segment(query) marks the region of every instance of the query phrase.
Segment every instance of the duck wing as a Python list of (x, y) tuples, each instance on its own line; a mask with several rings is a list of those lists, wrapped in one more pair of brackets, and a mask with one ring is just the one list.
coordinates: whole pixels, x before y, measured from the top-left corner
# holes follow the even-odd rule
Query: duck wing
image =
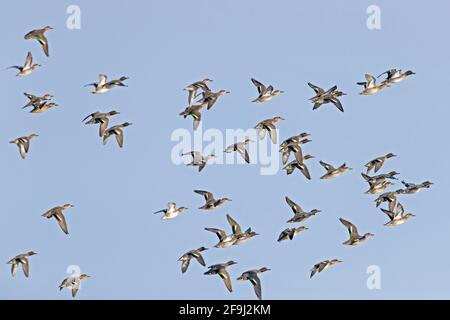
[(59, 225), (62, 230), (65, 234), (68, 234), (68, 229), (65, 217), (62, 212), (58, 212), (53, 215), (58, 222)]
[(349, 233), (350, 239), (354, 239), (359, 237), (359, 235), (356, 226), (350, 222), (342, 218), (339, 218), (340, 222), (347, 228)]
[(72, 284), (72, 290), (71, 288), (72, 297), (75, 297), (80, 287), (80, 282), (79, 280), (77, 281), (73, 281)]
[(37, 39), (41, 45), (44, 52), (47, 57), (49, 57), (49, 50), (48, 41), (44, 34), (40, 34), (38, 38)]
[(311, 176), (308, 168), (306, 165), (307, 164), (302, 163), (304, 164), (299, 165), (298, 167), (304, 176), (309, 180), (311, 180)]
[(215, 201), (215, 200), (212, 193), (207, 191), (199, 190), (194, 190), (195, 193), (199, 194), (204, 196), (206, 202), (208, 202)]
[(257, 274), (252, 274), (248, 279), (253, 285), (255, 293), (258, 299), (260, 300), (262, 299), (262, 295), (261, 284), (259, 277), (258, 278)]
[(258, 93), (260, 94), (266, 91), (266, 89), (265, 85), (260, 82), (257, 80), (253, 78), (251, 80), (253, 84), (257, 87)]
[(327, 172), (334, 171), (335, 169), (332, 165), (322, 161), (319, 161), (320, 165), (325, 168), (326, 171), (327, 169)]
[(365, 74), (366, 82), (367, 80), (366, 85), (367, 88), (375, 87), (376, 83), (376, 80), (374, 76), (373, 78), (373, 76), (369, 74)]
[(99, 74), (98, 78), (99, 77), (98, 83), (97, 81), (96, 85), (100, 87), (106, 84), (107, 80), (107, 76), (103, 74)]
[(17, 263), (12, 263), (11, 268), (11, 274), (13, 277), (16, 276), (18, 270), (18, 266), (19, 267)]
[(205, 230), (215, 233), (218, 237), (220, 241), (225, 238), (226, 238), (226, 234), (223, 230), (215, 228), (205, 228)]
[(387, 215), (391, 221), (395, 219), (395, 215), (396, 215), (394, 212), (381, 208), (381, 211)]
[(122, 129), (119, 129), (119, 128), (115, 130), (114, 131), (116, 139), (117, 142), (120, 148), (124, 147), (123, 146), (123, 133)]
[(26, 278), (27, 277), (28, 279), (29, 275), (29, 263), (27, 258), (25, 257), (24, 257), (19, 261), (21, 261), (23, 272)]
[(204, 266), (206, 265), (202, 255), (200, 254), (202, 253), (196, 252), (192, 253), (192, 254), (201, 265)]
[(309, 82), (308, 81), (308, 86), (312, 88), (315, 91), (316, 95), (320, 95), (324, 93), (325, 92), (322, 88), (315, 85)]
[(31, 52), (28, 52), (27, 57), (26, 55), (26, 60), (24, 65), (24, 69), (25, 67), (26, 69), (31, 67), (33, 59)]
[(109, 119), (106, 117), (99, 119), (100, 123), (99, 128), (99, 136), (102, 137), (106, 131), (109, 123)]
[(375, 169), (374, 170), (375, 173), (379, 171), (383, 165), (384, 164), (384, 160), (380, 160), (382, 161), (377, 161), (374, 166)]
[(187, 260), (183, 260), (181, 264), (181, 269), (182, 273), (185, 273), (187, 270), (190, 264), (190, 259), (185, 259)]
[(23, 143), (19, 143), (18, 145), (20, 154), (23, 160), (24, 159), (25, 159), (27, 152), (27, 151), (29, 147), (29, 142), (25, 142)]
[(301, 213), (303, 213), (304, 212), (300, 206), (293, 201), (288, 197), (286, 195), (285, 199), (287, 203), (291, 208), (293, 210), (294, 214)]
[(336, 107), (338, 109), (342, 112), (344, 112), (343, 106), (342, 105), (339, 99), (335, 98), (329, 98), (328, 100), (333, 103)]
[(242, 231), (240, 226), (228, 213), (226, 216), (229, 223), (232, 229), (233, 234), (236, 235), (242, 234)]
[(245, 148), (246, 147), (237, 147), (237, 149), (236, 149), (238, 152), (247, 163), (250, 163), (250, 160), (248, 152)]
[(272, 123), (267, 123), (265, 126), (267, 131), (268, 131), (270, 137), (272, 142), (275, 144), (276, 144), (277, 140), (277, 131), (275, 125), (271, 124)]
[(229, 274), (225, 269), (218, 271), (219, 276), (223, 279), (224, 283), (227, 288), (229, 292), (232, 292), (232, 286)]

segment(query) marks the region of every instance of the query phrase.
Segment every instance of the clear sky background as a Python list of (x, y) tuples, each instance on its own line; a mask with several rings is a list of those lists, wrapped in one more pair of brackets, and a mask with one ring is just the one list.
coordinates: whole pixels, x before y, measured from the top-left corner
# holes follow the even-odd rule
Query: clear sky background
[[(273, 270), (261, 275), (264, 299), (389, 299), (448, 298), (450, 259), (448, 253), (450, 217), (444, 204), (448, 195), (448, 93), (445, 87), (448, 75), (450, 4), (446, 1), (218, 1), (113, 1), (14, 1), (5, 5), (0, 23), (4, 35), (0, 66), (22, 64), (29, 49), (42, 67), (26, 78), (15, 78), (13, 69), (0, 72), (3, 118), (0, 133), (2, 197), (0, 209), (0, 299), (71, 299), (69, 292), (57, 290), (71, 264), (93, 277), (84, 281), (78, 299), (255, 299), (251, 283), (233, 282), (234, 292), (229, 294), (219, 277), (203, 276), (206, 269), (193, 261), (187, 273), (182, 276), (178, 259), (185, 251), (202, 246), (212, 248), (204, 253), (207, 266), (233, 259), (239, 263), (229, 269), (233, 280), (244, 271), (265, 266)], [(314, 140), (303, 149), (317, 158), (308, 162), (313, 180), (308, 182), (297, 170), (294, 174), (260, 175), (259, 165), (211, 165), (199, 174), (196, 169), (171, 163), (171, 133), (178, 128), (192, 129), (192, 120), (177, 115), (186, 105), (186, 93), (182, 90), (187, 84), (206, 77), (213, 79), (212, 88), (232, 91), (204, 115), (203, 128), (250, 128), (262, 120), (278, 115), (287, 119), (278, 125), (282, 139), (307, 130)], [(382, 172), (397, 170), (405, 180), (418, 183), (428, 179), (436, 183), (431, 189), (399, 198), (407, 210), (418, 216), (395, 229), (384, 228), (387, 217), (373, 205), (374, 197), (364, 194), (368, 186), (360, 177), (365, 162), (390, 151), (399, 156), (386, 162)], [(97, 135), (97, 127), (84, 126), (80, 120), (93, 111), (114, 110), (121, 111), (110, 123), (134, 122), (125, 131), (125, 147), (120, 150), (113, 139), (105, 148)], [(364, 73), (378, 74), (390, 68), (412, 69), (418, 74), (374, 96), (360, 96), (356, 82), (364, 80)], [(250, 226), (261, 235), (243, 245), (225, 249), (213, 249), (217, 236), (202, 229), (207, 227), (229, 228), (224, 214), (229, 213), (245, 228)], [(305, 223), (310, 229), (291, 241), (275, 242), (292, 213), (283, 199), (287, 195), (307, 210), (318, 208), (323, 212)], [(342, 98), (345, 114), (328, 104), (313, 112), (308, 99), (313, 95), (308, 80), (327, 89), (335, 84), (348, 95)], [(52, 93), (60, 106), (43, 114), (32, 114), (20, 109), (26, 102), (23, 91), (37, 94)], [(82, 85), (96, 81), (99, 72), (116, 78), (127, 74), (129, 88), (117, 88), (103, 95), (93, 95)], [(361, 232), (375, 232), (375, 236), (359, 247), (342, 246), (348, 234), (337, 218), (344, 217), (355, 223)], [(252, 104), (256, 91), (249, 78), (253, 77), (287, 92), (265, 104)], [(70, 235), (63, 235), (56, 222), (40, 217), (47, 209), (69, 202), (76, 206), (66, 212)], [(211, 190), (217, 197), (228, 196), (234, 200), (210, 214), (197, 210), (204, 201), (193, 189)], [(39, 254), (30, 258), (30, 278), (25, 279), (21, 272), (13, 279), (7, 261), (19, 253), (33, 250)], [(55, 29), (47, 33), (50, 44), (50, 59), (44, 56), (38, 42), (23, 40), (25, 32), (48, 25)], [(355, 170), (328, 182), (317, 179), (324, 173), (318, 159), (337, 165), (345, 162)], [(173, 221), (163, 221), (151, 212), (164, 208), (169, 200), (191, 208)], [(13, 138), (38, 132), (26, 160), (21, 160), (16, 146), (7, 143)], [(309, 270), (316, 262), (337, 257), (345, 262), (309, 279)], [(81, 7), (81, 30), (68, 30), (66, 8), (73, 3)], [(368, 30), (366, 8), (373, 3), (381, 7), (381, 30)], [(381, 267), (381, 290), (368, 290), (366, 268), (372, 264)]]

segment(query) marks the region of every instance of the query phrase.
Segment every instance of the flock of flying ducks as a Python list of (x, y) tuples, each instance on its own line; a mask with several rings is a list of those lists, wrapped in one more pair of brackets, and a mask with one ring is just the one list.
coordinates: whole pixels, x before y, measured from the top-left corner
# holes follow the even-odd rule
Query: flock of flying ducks
[[(188, 91), (188, 106), (179, 114), (185, 118), (189, 116), (193, 117), (193, 130), (197, 129), (202, 119), (201, 113), (203, 109), (210, 110), (221, 96), (230, 92), (223, 89), (215, 92), (208, 87), (213, 80), (206, 78), (186, 86), (184, 90)], [(306, 179), (311, 180), (311, 176), (305, 161), (315, 157), (303, 152), (303, 145), (311, 142), (309, 133), (304, 132), (288, 138), (280, 143), (280, 151), (282, 155), (282, 162), (288, 175), (293, 173), (297, 169), (304, 175)], [(428, 181), (417, 184), (409, 183), (402, 181), (404, 188), (382, 194), (375, 200), (377, 208), (382, 202), (389, 202), (388, 208), (380, 210), (390, 218), (384, 226), (398, 226), (415, 215), (411, 213), (406, 213), (401, 203), (396, 200), (398, 195), (417, 193), (421, 189), (430, 187), (432, 183)], [(394, 171), (387, 173), (370, 176), (372, 170), (376, 173), (380, 170), (387, 159), (395, 157), (391, 152), (372, 160), (365, 164), (366, 172), (361, 174), (363, 178), (369, 185), (369, 189), (364, 193), (371, 194), (381, 193), (394, 184), (390, 180), (397, 180), (398, 173)], [(249, 227), (244, 231), (238, 223), (227, 213), (226, 218), (232, 230), (229, 234), (223, 229), (209, 227), (204, 230), (217, 234), (219, 241), (214, 248), (226, 248), (236, 245), (243, 244), (258, 234)], [(376, 84), (376, 78), (369, 74), (365, 74), (366, 82), (357, 82), (365, 88), (360, 94), (365, 95), (371, 95), (402, 81), (415, 73), (409, 70), (405, 72), (395, 69), (391, 69), (377, 76), (388, 75), (380, 84)], [(327, 90), (308, 82), (308, 84), (315, 91), (315, 96), (309, 99), (313, 104), (313, 110), (330, 103), (334, 104), (339, 111), (345, 112), (339, 98), (347, 94), (333, 86)], [(286, 119), (277, 116), (261, 121), (255, 127), (258, 131), (258, 136), (261, 140), (268, 136), (271, 142), (275, 145), (278, 141), (276, 124)], [(343, 218), (338, 219), (349, 233), (348, 239), (342, 244), (352, 246), (361, 244), (375, 234), (368, 232), (360, 235), (355, 224)], [(318, 208), (307, 211), (288, 197), (284, 198), (294, 214), (286, 223), (300, 223), (321, 212)], [(227, 268), (235, 264), (234, 260), (209, 266), (204, 275), (220, 275), (227, 289), (232, 293), (232, 283)], [(255, 79), (251, 79), (252, 83), (257, 87), (258, 95), (252, 102), (263, 103), (285, 92), (276, 89), (271, 85), (267, 86)], [(236, 280), (249, 280), (253, 285), (257, 298), (262, 299), (261, 281), (258, 274), (271, 270), (265, 267), (246, 271)], [(208, 249), (203, 246), (187, 252), (180, 257), (182, 274), (186, 272), (191, 259), (195, 258), (202, 266), (206, 266), (202, 253)], [(318, 162), (326, 171), (319, 179), (333, 179), (351, 170), (345, 163), (336, 167), (323, 161)], [(198, 170), (202, 171), (208, 162), (216, 156), (214, 154), (202, 155), (200, 151), (190, 151), (180, 154), (184, 156), (189, 155), (193, 160), (186, 165), (198, 166)], [(198, 209), (209, 210), (215, 209), (232, 199), (224, 198), (216, 200), (211, 192), (200, 190), (193, 191), (205, 197), (205, 204)], [(223, 152), (227, 153), (236, 152), (249, 164), (250, 157), (246, 146), (255, 141), (249, 139), (229, 145)], [(162, 219), (166, 220), (175, 218), (188, 208), (178, 207), (171, 201), (166, 208), (155, 213), (164, 213)], [(309, 229), (304, 226), (283, 229), (278, 238), (278, 242), (292, 240), (298, 234)], [(311, 270), (310, 277), (342, 261), (335, 258), (322, 261), (314, 265)], [(295, 155), (294, 159), (289, 161), (291, 154)]]
[[(376, 173), (381, 169), (386, 160), (396, 156), (392, 152), (372, 160), (365, 164), (366, 172), (361, 174), (363, 178), (369, 185), (368, 194), (383, 193), (375, 199), (376, 207), (386, 202), (389, 206), (380, 209), (390, 218), (384, 226), (397, 226), (415, 216), (411, 213), (406, 213), (401, 203), (397, 200), (398, 196), (414, 194), (425, 188), (430, 188), (433, 182), (427, 181), (417, 184), (401, 181), (404, 187), (395, 191), (383, 192), (394, 184), (389, 180), (398, 180), (396, 171), (370, 176), (372, 170)], [(189, 116), (193, 118), (193, 130), (197, 129), (202, 119), (202, 109), (210, 110), (222, 95), (231, 93), (226, 90), (212, 91), (208, 85), (213, 81), (207, 78), (186, 86), (184, 90), (188, 91), (188, 106), (179, 114), (185, 118)], [(303, 152), (303, 145), (311, 142), (309, 133), (305, 132), (289, 138), (280, 143), (283, 168), (289, 176), (297, 169), (310, 181), (311, 176), (305, 161), (315, 157)], [(109, 118), (120, 113), (113, 110), (108, 112), (92, 112), (81, 121), (88, 125), (99, 125), (99, 135), (105, 145), (109, 138), (114, 135), (119, 146), (123, 147), (123, 129), (132, 124), (127, 122), (109, 127)], [(215, 234), (219, 240), (214, 248), (225, 248), (243, 244), (257, 235), (250, 227), (244, 230), (228, 213), (226, 219), (232, 230), (229, 234), (223, 229), (209, 227), (204, 229)], [(405, 72), (397, 69), (391, 69), (381, 74), (376, 78), (369, 74), (365, 75), (366, 81), (356, 83), (364, 88), (360, 94), (371, 95), (402, 81), (415, 73), (409, 70)], [(327, 90), (311, 83), (307, 84), (314, 90), (315, 96), (309, 99), (313, 104), (313, 110), (331, 102), (339, 111), (344, 112), (340, 97), (346, 95), (334, 86)], [(29, 101), (23, 108), (32, 107), (31, 113), (42, 113), (58, 105), (52, 101), (51, 93), (40, 96), (24, 93)], [(258, 123), (255, 127), (258, 131), (258, 138), (262, 140), (267, 136), (274, 145), (278, 142), (276, 123), (286, 119), (276, 116)], [(125, 76), (109, 81), (106, 75), (100, 74), (97, 82), (85, 86), (93, 86), (92, 94), (102, 94), (116, 87), (126, 87), (125, 81), (130, 78)], [(251, 81), (255, 86), (259, 95), (251, 102), (264, 103), (285, 92), (252, 78)], [(221, 277), (227, 289), (232, 293), (232, 283), (227, 268), (237, 263), (232, 260), (209, 266), (204, 275), (217, 275)], [(286, 202), (294, 214), (286, 223), (301, 223), (321, 212), (318, 208), (305, 212), (301, 206), (286, 196)], [(348, 231), (350, 237), (342, 244), (351, 246), (361, 244), (374, 234), (369, 232), (360, 235), (355, 225), (344, 218), (338, 219)], [(43, 217), (56, 220), (60, 228), (65, 234), (69, 233), (64, 211), (72, 207), (72, 203), (52, 208), (44, 213)], [(250, 280), (258, 299), (263, 298), (259, 274), (271, 270), (264, 267), (245, 271), (236, 280)], [(29, 276), (29, 257), (35, 255), (33, 250), (16, 256), (9, 261), (12, 276), (16, 275), (20, 265), (25, 276)], [(181, 263), (181, 272), (185, 273), (189, 266), (191, 259), (195, 258), (201, 266), (207, 266), (201, 253), (208, 249), (203, 246), (186, 252), (178, 259)], [(202, 190), (193, 191), (202, 196), (205, 202), (199, 209), (204, 210), (213, 210), (232, 200), (226, 197), (217, 200), (211, 192)], [(326, 171), (319, 179), (333, 179), (351, 170), (345, 163), (336, 167), (323, 161), (318, 162)], [(49, 46), (45, 33), (53, 28), (47, 27), (28, 32), (24, 38), (38, 40), (45, 54), (49, 58)], [(188, 151), (181, 156), (191, 156), (192, 160), (188, 165), (197, 166), (199, 171), (203, 170), (209, 160), (215, 158), (214, 154), (204, 156), (198, 151)], [(246, 147), (255, 141), (247, 139), (229, 146), (223, 151), (227, 153), (237, 152), (249, 164), (250, 157)], [(68, 276), (59, 286), (60, 290), (67, 287), (72, 289), (72, 296), (75, 297), (79, 289), (81, 280), (88, 278), (86, 274)], [(29, 150), (30, 142), (39, 135), (34, 133), (9, 141), (18, 146), (21, 157), (25, 158)], [(163, 213), (162, 220), (168, 220), (175, 218), (189, 208), (179, 207), (173, 202), (168, 202), (167, 207), (154, 213)], [(41, 65), (33, 63), (32, 53), (28, 52), (24, 66), (11, 66), (19, 71), (16, 76), (22, 77), (30, 74)], [(296, 235), (309, 229), (303, 225), (282, 230), (277, 241), (293, 240)], [(328, 259), (314, 265), (311, 270), (310, 277), (342, 261), (338, 259)], [(388, 76), (378, 85), (376, 80), (384, 74)], [(295, 159), (289, 161), (291, 153)]]
[[(90, 114), (81, 121), (88, 125), (99, 124), (99, 135), (103, 140), (103, 144), (106, 144), (111, 136), (115, 136), (117, 142), (119, 147), (123, 147), (123, 128), (132, 124), (127, 122), (109, 127), (109, 118), (120, 113), (114, 110), (109, 112), (104, 113), (97, 111)], [(59, 105), (51, 101), (54, 96), (48, 93), (41, 96), (34, 95), (29, 93), (23, 93), (28, 99), (27, 104), (22, 109), (32, 107), (31, 113), (42, 113)], [(95, 87), (90, 93), (97, 94), (104, 93), (115, 87), (127, 87), (123, 82), (129, 78), (124, 75), (118, 79), (109, 81), (106, 75), (100, 74), (97, 82), (86, 85)], [(16, 276), (18, 270), (21, 265), (25, 277), (29, 277), (29, 258), (37, 253), (33, 251), (19, 254), (7, 262), (11, 267), (11, 272), (12, 276)], [(67, 222), (63, 211), (74, 206), (71, 204), (65, 204), (53, 208), (44, 213), (43, 217), (56, 220), (60, 228), (65, 234), (69, 234)], [(52, 29), (49, 25), (43, 28), (31, 31), (23, 37), (27, 40), (37, 40), (40, 44), (45, 55), (49, 58), (49, 43), (45, 33)], [(71, 288), (72, 296), (75, 297), (80, 287), (81, 280), (91, 277), (85, 273), (78, 275), (72, 275), (63, 280), (59, 287), (60, 291), (64, 288)], [(18, 70), (17, 77), (23, 77), (29, 75), (42, 65), (33, 63), (33, 55), (28, 51), (24, 66), (12, 66), (7, 69), (14, 68)], [(39, 135), (35, 133), (29, 135), (20, 137), (10, 141), (10, 143), (18, 145), (20, 156), (25, 159), (29, 151), (31, 141)]]

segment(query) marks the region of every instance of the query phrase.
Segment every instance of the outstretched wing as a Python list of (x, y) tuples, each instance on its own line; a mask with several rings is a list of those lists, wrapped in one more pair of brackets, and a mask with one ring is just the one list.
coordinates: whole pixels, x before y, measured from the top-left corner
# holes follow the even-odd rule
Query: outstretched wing
[(186, 272), (188, 268), (190, 263), (190, 259), (185, 259), (187, 260), (183, 260), (181, 265), (181, 269), (182, 273), (185, 273)]
[(65, 217), (64, 217), (63, 213), (59, 212), (57, 212), (54, 216), (62, 230), (65, 234), (68, 234), (68, 229)]
[(347, 228), (349, 233), (350, 239), (353, 239), (359, 236), (358, 233), (356, 226), (350, 222), (342, 218), (339, 218), (340, 222)]
[(253, 285), (255, 293), (259, 300), (263, 299), (262, 298), (262, 296), (261, 283), (259, 277), (255, 274), (256, 275), (251, 275), (251, 277), (249, 277), (249, 280)]
[(201, 190), (194, 190), (195, 193), (199, 194), (204, 196), (206, 202), (213, 201), (214, 201), (214, 198), (212, 193), (207, 191)]
[(219, 276), (223, 279), (224, 283), (227, 288), (229, 292), (232, 292), (232, 286), (229, 274), (228, 273), (224, 268), (223, 270), (222, 270), (218, 272)]
[(322, 88), (315, 85), (309, 82), (308, 81), (308, 86), (312, 88), (315, 91), (316, 95), (319, 95), (324, 93), (325, 92), (323, 88), (322, 90)]
[(24, 66), (24, 68), (30, 68), (32, 64), (33, 58), (31, 52), (28, 52)]
[(253, 78), (251, 80), (253, 84), (257, 87), (258, 93), (260, 94), (265, 91), (266, 91), (266, 89), (265, 85), (260, 82), (257, 80)]
[(288, 197), (286, 195), (285, 199), (287, 203), (291, 208), (293, 210), (294, 214), (298, 213), (302, 213), (303, 212), (302, 208)]
[(320, 165), (322, 165), (322, 167), (324, 167), (327, 171), (328, 172), (335, 170), (335, 169), (332, 165), (322, 161), (319, 161)]
[(233, 234), (238, 235), (238, 234), (242, 234), (242, 231), (240, 225), (228, 214), (226, 214), (228, 222), (232, 228), (232, 230)]
[(223, 230), (215, 228), (205, 228), (205, 230), (215, 233), (218, 237), (220, 241), (226, 237), (226, 233)]

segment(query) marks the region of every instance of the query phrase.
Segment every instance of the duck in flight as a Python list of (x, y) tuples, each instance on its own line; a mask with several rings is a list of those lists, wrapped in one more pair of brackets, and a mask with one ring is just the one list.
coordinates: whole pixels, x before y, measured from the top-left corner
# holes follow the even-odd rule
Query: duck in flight
[(401, 190), (397, 190), (395, 191), (385, 192), (375, 199), (374, 202), (376, 203), (376, 207), (379, 207), (382, 203), (387, 202), (388, 202), (389, 210), (392, 211), (393, 211), (397, 202), (397, 196), (400, 194)]
[[(211, 92), (211, 91), (208, 86), (208, 84), (214, 81), (208, 78), (205, 78), (205, 79), (192, 83), (185, 87), (184, 90), (188, 91), (188, 104), (189, 106), (193, 105), (195, 99), (198, 95), (196, 91), (201, 90), (204, 92)], [(214, 101), (213, 105), (216, 102)]]
[(11, 264), (11, 275), (14, 277), (17, 273), (19, 266), (22, 266), (23, 274), (24, 272), (25, 277), (29, 278), (29, 262), (28, 257), (35, 255), (36, 255), (36, 253), (32, 251), (28, 251), (30, 252), (20, 254), (16, 256), (7, 262), (7, 264)]
[(296, 203), (286, 196), (285, 198), (286, 202), (291, 209), (294, 213), (293, 217), (286, 222), (289, 223), (296, 223), (301, 222), (321, 212), (321, 210), (315, 209), (311, 210), (310, 212), (306, 212)]
[(409, 183), (402, 180), (401, 182), (405, 187), (404, 189), (400, 189), (400, 193), (403, 194), (413, 194), (418, 192), (422, 189), (427, 189), (432, 187), (433, 183), (427, 180), (419, 184)]
[(42, 113), (48, 110), (58, 106), (59, 105), (53, 102), (46, 102), (40, 105), (36, 105), (32, 107), (34, 108), (29, 112), (32, 113)]
[(238, 142), (231, 145), (227, 147), (224, 151), (226, 153), (238, 152), (245, 161), (245, 162), (250, 163), (250, 159), (246, 146), (253, 142), (255, 142), (250, 139), (246, 139), (242, 142)]
[(392, 153), (388, 153), (388, 154), (381, 156), (378, 157), (370, 161), (364, 165), (367, 169), (366, 174), (369, 174), (373, 168), (375, 173), (379, 171), (385, 162), (386, 160), (391, 158), (396, 157), (396, 155)]
[(189, 105), (189, 106), (185, 108), (185, 110), (178, 114), (184, 118), (189, 117), (187, 116), (192, 116), (193, 120), (193, 130), (197, 130), (201, 121), (201, 111), (206, 105), (207, 107), (207, 103), (206, 102), (201, 104)]
[(123, 132), (123, 128), (130, 126), (133, 123), (125, 122), (124, 123), (117, 125), (111, 127), (105, 130), (103, 137), (103, 145), (106, 145), (110, 136), (114, 135), (119, 146), (121, 149), (123, 146), (123, 141), (124, 137)]
[(24, 109), (28, 107), (38, 107), (45, 104), (46, 103), (54, 97), (52, 95), (47, 93), (48, 94), (43, 95), (42, 97), (31, 94), (25, 92), (24, 95), (29, 99), (28, 103), (24, 106), (21, 108)]
[(282, 153), (282, 163), (285, 164), (288, 162), (291, 152), (293, 152), (297, 161), (302, 163), (304, 159), (303, 157), (302, 146), (303, 145), (312, 141), (308, 138), (309, 134), (303, 132), (302, 134), (288, 138), (280, 144), (280, 150), (278, 151)]
[(396, 203), (396, 204), (393, 210), (388, 210), (381, 208), (382, 212), (386, 214), (389, 218), (391, 220), (383, 225), (386, 226), (397, 226), (404, 223), (405, 222), (409, 219), (413, 217), (415, 217), (415, 215), (411, 213), (405, 213), (404, 209), (401, 203)]
[(287, 228), (281, 232), (279, 236), (277, 241), (280, 242), (286, 240), (293, 240), (294, 237), (299, 233), (300, 233), (305, 230), (308, 230), (308, 228), (304, 226), (299, 226), (301, 227)]
[(243, 232), (239, 224), (228, 214), (227, 215), (227, 219), (232, 229), (233, 234), (235, 239), (233, 245), (237, 245), (242, 244), (246, 242), (255, 236), (260, 234), (253, 231), (252, 231), (250, 227)]
[(349, 239), (342, 243), (345, 245), (356, 245), (360, 244), (369, 238), (370, 237), (375, 235), (371, 233), (365, 233), (363, 236), (359, 235), (358, 231), (356, 226), (350, 222), (342, 218), (339, 218), (340, 222), (348, 229), (349, 235)]
[(194, 258), (198, 261), (198, 263), (202, 265), (202, 266), (206, 266), (204, 259), (201, 253), (202, 252), (206, 250), (207, 250), (207, 248), (202, 246), (201, 248), (191, 250), (182, 255), (182, 256), (177, 260), (181, 262), (181, 269), (182, 273), (186, 272), (190, 264), (191, 259)]
[(345, 163), (340, 166), (341, 167), (336, 168), (329, 164), (322, 161), (319, 161), (320, 165), (322, 165), (322, 167), (324, 167), (327, 172), (322, 176), (321, 175), (320, 179), (329, 179), (334, 178), (341, 175), (342, 174), (351, 170), (353, 169), (348, 167), (347, 167)]
[(29, 148), (31, 140), (38, 136), (38, 135), (34, 133), (28, 136), (26, 136), (20, 137), (9, 142), (12, 144), (16, 144), (18, 146), (20, 154), (23, 160), (26, 156), (29, 150)]
[(206, 191), (202, 190), (194, 190), (195, 193), (202, 195), (205, 199), (205, 204), (201, 207), (198, 209), (207, 210), (211, 210), (215, 209), (229, 201), (231, 201), (231, 199), (226, 197), (219, 199), (216, 200), (211, 192)]
[(362, 176), (367, 183), (368, 181), (369, 186), (372, 187), (381, 183), (385, 182), (387, 179), (398, 180), (395, 176), (399, 174), (399, 173), (395, 171), (391, 171), (391, 172), (385, 174), (381, 174), (374, 176), (370, 176), (364, 173), (361, 173)]
[(383, 182), (372, 184), (369, 189), (364, 193), (369, 194), (374, 194), (379, 193), (384, 191), (391, 186), (394, 185), (392, 182), (387, 181), (383, 181)]
[(86, 274), (82, 274), (78, 276), (73, 275), (63, 280), (62, 282), (59, 286), (60, 291), (65, 288), (71, 288), (71, 293), (73, 298), (75, 298), (78, 291), (79, 290), (81, 281), (90, 277), (90, 276)]
[(99, 94), (104, 93), (115, 87), (119, 86), (122, 87), (128, 87), (122, 82), (129, 79), (129, 77), (125, 76), (123, 76), (118, 79), (112, 80), (108, 82), (107, 81), (107, 76), (103, 74), (99, 74), (99, 80), (96, 82), (85, 85), (85, 87), (89, 86), (93, 86), (95, 88), (90, 92), (93, 94)]
[(164, 213), (162, 217), (160, 218), (163, 220), (167, 220), (172, 219), (176, 217), (184, 211), (185, 211), (189, 208), (183, 207), (176, 208), (176, 203), (172, 202), (169, 202), (166, 209), (164, 209), (154, 212), (154, 214), (163, 213)]
[(261, 282), (259, 276), (259, 274), (269, 271), (271, 270), (265, 267), (263, 267), (259, 269), (245, 271), (245, 272), (241, 274), (242, 275), (237, 278), (238, 281), (242, 281), (247, 280), (251, 282), (253, 286), (256, 295), (259, 300), (263, 299), (262, 298), (262, 293)]
[(311, 270), (310, 278), (312, 278), (317, 272), (319, 273), (329, 268), (330, 267), (339, 263), (342, 263), (342, 261), (338, 259), (332, 259), (330, 260), (326, 260), (319, 263), (315, 264)]
[(205, 230), (215, 233), (219, 239), (219, 242), (213, 247), (220, 248), (226, 248), (235, 245), (241, 244), (246, 242), (250, 239), (258, 234), (254, 232), (249, 228), (243, 232), (239, 224), (228, 214), (226, 215), (229, 225), (231, 226), (232, 232), (229, 236), (223, 230), (215, 228), (205, 228)]
[(277, 142), (277, 129), (275, 125), (277, 123), (286, 119), (283, 118), (278, 116), (272, 118), (264, 120), (257, 124), (254, 128), (258, 130), (258, 135), (260, 140), (264, 139), (266, 135), (266, 133), (268, 133), (271, 140), (275, 145)]
[(225, 263), (217, 264), (208, 267), (209, 270), (204, 273), (204, 275), (219, 275), (222, 279), (223, 280), (225, 285), (229, 292), (232, 292), (232, 285), (229, 273), (228, 274), (227, 268), (233, 265), (237, 264), (237, 263), (231, 260)]
[(220, 90), (217, 92), (213, 92), (206, 87), (202, 93), (202, 97), (201, 99), (197, 101), (197, 103), (202, 104), (206, 104), (207, 108), (207, 110), (211, 109), (220, 97), (226, 94), (229, 94), (230, 92), (226, 90)]
[(309, 99), (314, 105), (313, 110), (317, 109), (324, 104), (330, 103), (334, 104), (336, 108), (342, 112), (344, 112), (343, 106), (338, 98), (342, 96), (347, 94), (338, 90), (336, 85), (332, 87), (326, 91), (324, 89), (309, 82), (308, 81), (308, 85), (314, 90), (316, 95)]
[(201, 172), (204, 168), (210, 159), (211, 160), (217, 157), (213, 154), (211, 154), (206, 156), (202, 156), (201, 152), (195, 151), (190, 151), (192, 152), (182, 153), (181, 156), (189, 155), (192, 157), (192, 161), (186, 165), (191, 166), (198, 166), (198, 171)]
[(252, 101), (253, 102), (265, 102), (270, 100), (274, 97), (284, 93), (284, 91), (278, 90), (274, 90), (273, 86), (271, 84), (267, 87), (256, 79), (252, 78), (251, 80), (252, 82), (256, 87), (258, 91), (259, 95), (257, 98)]
[(308, 168), (304, 162), (304, 161), (315, 157), (311, 155), (305, 155), (302, 162), (300, 162), (296, 159), (290, 162), (282, 168), (284, 169), (282, 170), (286, 170), (286, 174), (289, 175), (293, 173), (295, 169), (297, 169), (309, 180), (311, 180), (311, 176)]
[(65, 234), (69, 234), (67, 224), (63, 211), (69, 208), (75, 207), (71, 204), (65, 204), (62, 206), (58, 206), (53, 208), (42, 214), (42, 216), (48, 219), (52, 218), (56, 219), (61, 229)]
[(85, 125), (99, 124), (99, 137), (103, 137), (108, 127), (109, 121), (109, 117), (115, 115), (119, 114), (121, 113), (114, 110), (109, 112), (104, 113), (97, 111), (90, 114), (83, 119), (82, 122), (85, 122)]
[(364, 82), (357, 82), (357, 84), (363, 86), (364, 90), (359, 93), (362, 95), (369, 95), (380, 92), (384, 88), (388, 87), (388, 83), (383, 83), (379, 85), (376, 84), (376, 78), (373, 76), (369, 74), (365, 74), (365, 77), (366, 81)]
[(46, 32), (53, 29), (52, 27), (48, 26), (45, 27), (41, 29), (36, 29), (31, 31), (27, 33), (24, 37), (25, 40), (29, 40), (31, 39), (36, 40), (40, 43), (43, 50), (46, 56), (49, 57), (49, 49), (48, 40), (45, 35)]
[(39, 64), (33, 64), (33, 57), (31, 53), (32, 52), (28, 52), (25, 62), (23, 66), (19, 66), (15, 65), (7, 68), (9, 69), (14, 68), (19, 70), (19, 72), (15, 75), (18, 77), (22, 77), (28, 75), (33, 72), (36, 68), (42, 66)]
[(402, 81), (408, 77), (415, 74), (415, 72), (408, 70), (404, 72), (403, 73), (401, 69), (391, 69), (384, 72), (378, 76), (376, 77), (378, 78), (385, 74), (386, 74), (386, 79), (381, 83), (385, 83), (389, 85), (393, 83), (398, 83)]

